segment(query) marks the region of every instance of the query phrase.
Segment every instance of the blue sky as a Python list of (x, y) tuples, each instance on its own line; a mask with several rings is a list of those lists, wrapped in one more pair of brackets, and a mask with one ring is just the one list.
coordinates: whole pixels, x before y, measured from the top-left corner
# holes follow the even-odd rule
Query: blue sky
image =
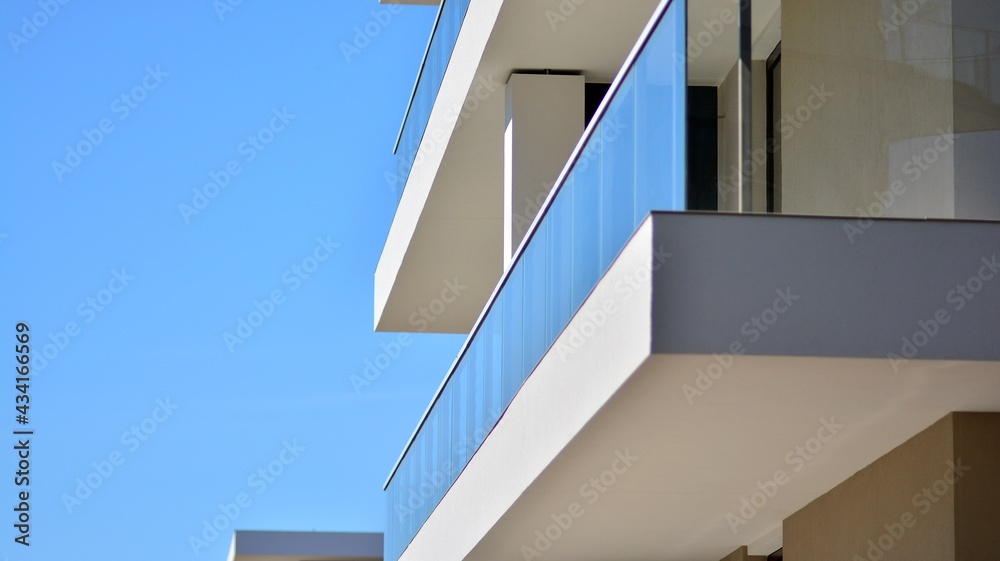
[[(397, 202), (382, 175), (394, 166), (391, 150), (436, 11), (430, 7), (407, 7), (392, 13), (374, 0), (267, 2), (246, 0), (223, 12), (213, 0), (144, 2), (8, 1), (0, 4), (2, 52), (0, 254), (4, 262), (0, 336), (8, 338), (7, 362), (14, 365), (15, 323), (30, 324), (33, 369), (30, 393), (30, 548), (14, 544), (15, 467), (15, 372), (3, 379), (0, 454), (3, 555), (13, 560), (90, 559), (225, 559), (232, 529), (382, 531), (386, 504), (380, 486), (462, 341), (458, 336), (419, 335), (370, 386), (357, 393), (350, 380), (397, 335), (372, 333), (373, 273)], [(242, 493), (250, 500), (196, 556), (190, 540)], [(271, 468), (270, 482), (254, 473)]]

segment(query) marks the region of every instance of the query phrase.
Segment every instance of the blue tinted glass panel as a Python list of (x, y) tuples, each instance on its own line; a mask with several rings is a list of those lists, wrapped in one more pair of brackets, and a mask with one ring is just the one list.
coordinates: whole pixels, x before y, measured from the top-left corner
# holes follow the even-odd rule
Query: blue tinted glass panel
[[(457, 366), (387, 487), (390, 513), (385, 536), (387, 561), (397, 559), (470, 459), (534, 367), (563, 329), (637, 226), (653, 210), (680, 210), (684, 208), (686, 59), (684, 55), (685, 3), (672, 1), (635, 63), (613, 93), (606, 112), (599, 118), (566, 179), (557, 189), (534, 234), (511, 268), (483, 321), (474, 331)], [(448, 0), (436, 40), (457, 34), (458, 7), (463, 17), (468, 1)], [(440, 76), (447, 64), (445, 57), (428, 57), (427, 76)], [(433, 104), (433, 96), (421, 89), (415, 104)], [(419, 134), (409, 136), (419, 143)]]
[(636, 114), (640, 116), (636, 123), (636, 180), (637, 184), (635, 222), (640, 223), (651, 210), (681, 210), (685, 209), (686, 113), (686, 84), (685, 57), (674, 53), (684, 53), (684, 32), (670, 33), (670, 30), (684, 30), (684, 1), (672, 3), (660, 26), (660, 31), (652, 36), (642, 56), (635, 64)]
[(485, 338), (480, 336), (475, 338), (470, 345), (464, 360), (469, 363), (470, 376), (475, 383), (468, 394), (470, 401), (470, 431), (468, 437), (471, 449), (476, 450), (482, 442), (483, 434), (484, 415), (486, 394), (485, 384), (486, 380), (483, 357)]
[(467, 375), (467, 369), (463, 361), (449, 382), (451, 387), (452, 415), (452, 435), (453, 439), (451, 443), (453, 464), (464, 466), (468, 459), (467, 454), (467, 447), (464, 443), (468, 430), (468, 413), (467, 400), (463, 398), (470, 381)]
[(635, 178), (635, 99), (634, 72), (630, 72), (610, 104), (608, 111), (602, 120), (604, 147), (602, 155), (601, 209), (601, 275), (605, 272), (634, 230)]
[(503, 311), (504, 354), (503, 365), (503, 400), (504, 408), (508, 405), (519, 387), (524, 375), (523, 354), (523, 266), (519, 263), (514, 267), (504, 287)]
[(486, 415), (490, 420), (490, 429), (504, 407), (502, 399), (503, 359), (503, 316), (502, 295), (494, 303), (484, 322), (481, 333), (478, 337), (482, 338), (484, 345), (484, 382)]
[(572, 283), (572, 194), (571, 175), (551, 205), (545, 219), (548, 224), (547, 279), (547, 293), (548, 307), (546, 339), (553, 342), (567, 324), (573, 312), (571, 287)]
[(548, 220), (546, 220), (536, 230), (524, 252), (522, 260), (524, 267), (524, 368), (523, 378), (527, 378), (531, 371), (541, 358), (549, 343), (546, 339), (546, 300), (547, 244)]
[(404, 121), (396, 153), (397, 159), (397, 169), (387, 179), (395, 193), (400, 197), (410, 170), (417, 159), (419, 146), (426, 133), (427, 124), (447, 67), (455, 47), (460, 30), (469, 6), (470, 0), (447, 0), (439, 7), (441, 11), (416, 84), (411, 103)]
[(573, 213), (572, 238), (572, 306), (576, 310), (596, 283), (600, 274), (600, 255), (599, 232), (600, 225), (601, 153), (605, 147), (602, 137), (603, 126), (597, 126), (580, 158), (576, 163), (573, 173), (572, 203)]

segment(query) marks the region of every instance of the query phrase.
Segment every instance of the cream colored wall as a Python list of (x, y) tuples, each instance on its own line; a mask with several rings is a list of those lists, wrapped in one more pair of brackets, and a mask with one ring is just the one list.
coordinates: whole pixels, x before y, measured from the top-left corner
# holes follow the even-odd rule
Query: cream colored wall
[[(949, 415), (890, 452), (785, 520), (783, 554), (788, 561), (826, 561), (832, 559), (879, 559), (883, 561), (955, 561), (954, 535), (955, 493), (951, 490), (927, 508), (921, 500), (918, 506), (914, 504), (914, 495), (941, 478), (954, 455), (953, 416)], [(912, 528), (906, 528), (899, 539), (882, 539), (885, 548), (879, 546), (880, 537), (888, 532), (886, 525), (898, 531), (897, 524), (909, 523), (910, 517), (915, 521)]]
[[(951, 0), (926, 0), (896, 33), (885, 26), (897, 0), (784, 0), (782, 7), (782, 114), (796, 116), (783, 131), (783, 212), (828, 215), (858, 215), (885, 194), (895, 180), (904, 182), (896, 187), (903, 192), (885, 211), (887, 216), (954, 217), (954, 149), (939, 150), (932, 165), (917, 176), (907, 162), (933, 148), (936, 137), (953, 127), (952, 43), (950, 26)], [(824, 103), (814, 94), (823, 90), (833, 93)]]
[(996, 526), (1000, 513), (1000, 413), (952, 413), (871, 464), (784, 521), (784, 557), (790, 561), (817, 561), (831, 559), (878, 559), (882, 561), (972, 561), (995, 558), (1000, 548), (1000, 536)]

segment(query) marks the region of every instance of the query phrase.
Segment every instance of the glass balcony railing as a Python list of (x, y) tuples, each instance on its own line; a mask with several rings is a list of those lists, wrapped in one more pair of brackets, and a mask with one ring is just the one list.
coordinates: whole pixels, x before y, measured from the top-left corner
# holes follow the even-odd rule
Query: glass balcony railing
[(385, 539), (385, 559), (396, 561), (477, 450), (526, 379), (646, 216), (653, 210), (681, 210), (685, 209), (686, 115), (685, 1), (664, 0), (615, 83), (529, 232), (386, 484), (388, 511)]
[(471, 0), (442, 0), (424, 57), (394, 150), (396, 157), (396, 170), (388, 178), (390, 187), (396, 195), (400, 197), (416, 157), (434, 104)]

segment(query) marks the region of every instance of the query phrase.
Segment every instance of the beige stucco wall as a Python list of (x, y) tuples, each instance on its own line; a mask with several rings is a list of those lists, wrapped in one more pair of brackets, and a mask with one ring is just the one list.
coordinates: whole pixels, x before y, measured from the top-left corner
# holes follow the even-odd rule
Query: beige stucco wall
[[(884, 25), (896, 0), (784, 0), (782, 6), (782, 113), (794, 116), (783, 136), (783, 212), (830, 215), (859, 215), (887, 191), (894, 180), (904, 181), (905, 191), (884, 211), (887, 216), (954, 217), (954, 150), (938, 150), (934, 164), (916, 176), (906, 162), (932, 148), (941, 131), (953, 130), (952, 46), (950, 25), (951, 0), (926, 0), (896, 33)], [(833, 93), (824, 103), (813, 95), (817, 89)]]
[[(914, 505), (914, 496), (941, 477), (953, 457), (953, 418), (949, 415), (870, 465), (784, 521), (784, 557), (790, 561), (827, 561), (835, 559), (849, 560), (878, 558), (877, 552), (882, 552), (881, 561), (954, 561), (954, 492), (949, 492), (928, 508), (920, 498)], [(892, 529), (900, 536), (898, 525), (911, 523), (911, 518), (916, 521), (911, 528), (906, 528), (900, 537), (880, 538)]]
[(947, 416), (862, 470), (784, 521), (784, 558), (790, 561), (862, 560), (897, 561), (976, 561), (995, 557), (1000, 549), (1000, 534), (995, 526), (1000, 518), (1000, 413), (955, 413)]

